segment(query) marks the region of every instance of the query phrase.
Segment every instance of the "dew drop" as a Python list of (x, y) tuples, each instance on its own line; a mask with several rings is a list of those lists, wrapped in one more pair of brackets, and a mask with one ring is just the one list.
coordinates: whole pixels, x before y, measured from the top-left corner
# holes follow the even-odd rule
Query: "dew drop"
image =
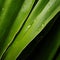
[(2, 12), (4, 9), (5, 8), (2, 8)]
[(42, 24), (42, 28), (44, 25), (45, 24)]
[(30, 25), (28, 25), (26, 29), (26, 31), (32, 26)]
[(32, 25), (28, 25), (27, 27), (26, 25), (25, 32), (31, 27), (31, 26)]
[(31, 25), (28, 25), (27, 29), (28, 28), (29, 29)]

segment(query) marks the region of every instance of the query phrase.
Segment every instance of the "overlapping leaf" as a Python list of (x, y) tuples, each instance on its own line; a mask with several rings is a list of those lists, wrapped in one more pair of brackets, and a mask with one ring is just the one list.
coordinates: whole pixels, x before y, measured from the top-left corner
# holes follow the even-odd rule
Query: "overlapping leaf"
[[(29, 17), (28, 14), (29, 16), (29, 12), (30, 12), (35, 1), (36, 0), (17, 0), (19, 1), (11, 0), (6, 0), (3, 7), (3, 11), (1, 12), (0, 21), (0, 58), (2, 57), (3, 60), (16, 60), (16, 59), (19, 55), (30, 42), (40, 33), (49, 22), (50, 21), (51, 21), (54, 16), (60, 11), (60, 0), (45, 0), (47, 1), (43, 0), (38, 0), (37, 4), (36, 5), (33, 9)], [(57, 37), (56, 38), (58, 37), (59, 39), (59, 35), (56, 34)], [(28, 18), (26, 21), (27, 16), (28, 16)], [(48, 57), (51, 58), (51, 57), (52, 56)], [(21, 28), (22, 26), (22, 30)], [(18, 36), (17, 34), (18, 32)], [(3, 54), (3, 58), (2, 56)]]
[[(46, 26), (47, 23), (60, 11), (60, 1), (59, 0), (51, 0), (47, 4), (44, 9), (43, 9), (40, 14), (38, 14), (38, 16), (34, 19), (34, 21), (31, 20), (31, 19), (29, 19), (30, 17), (28, 19), (22, 29), (21, 32), (19, 34), (11, 45), (7, 50), (4, 56), (6, 57), (4, 58), (5, 60), (10, 59), (10, 60), (12, 59), (15, 60), (22, 51), (36, 37), (37, 34), (42, 31), (43, 28)], [(13, 55), (11, 55), (13, 53)], [(54, 6), (52, 7), (52, 6)], [(32, 13), (31, 13), (32, 14)], [(31, 16), (31, 15), (30, 15)]]

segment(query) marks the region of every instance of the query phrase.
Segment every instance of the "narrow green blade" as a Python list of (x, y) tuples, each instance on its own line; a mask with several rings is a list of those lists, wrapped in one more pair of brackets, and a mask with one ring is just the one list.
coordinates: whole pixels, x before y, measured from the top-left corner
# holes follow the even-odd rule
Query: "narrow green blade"
[(2, 9), (3, 11), (3, 7), (5, 0), (0, 0), (0, 16), (1, 14)]
[[(1, 36), (0, 37), (3, 35), (3, 36), (5, 36), (5, 34), (8, 34), (7, 38), (6, 37), (0, 41), (0, 56), (2, 57), (3, 54), (6, 51), (7, 48), (13, 40), (13, 39), (21, 27), (28, 15), (33, 5), (35, 0), (31, 0), (29, 1), (29, 0), (25, 0), (24, 3), (23, 0), (21, 1), (21, 0), (18, 1), (12, 1), (11, 4), (9, 4), (10, 8), (8, 8), (8, 10), (6, 12), (4, 11), (3, 16), (2, 16), (2, 22), (0, 22), (1, 24), (0, 24), (1, 27), (0, 27), (0, 32), (1, 32), (1, 34), (0, 34)], [(19, 4), (21, 5), (20, 11), (16, 19), (15, 19), (15, 21), (12, 20), (11, 19), (13, 19), (12, 16), (10, 18), (9, 13), (11, 13), (11, 10), (12, 10), (12, 14), (16, 14), (16, 10), (18, 10), (19, 6), (18, 6)], [(12, 3), (14, 3), (13, 7), (16, 9), (13, 10), (13, 8), (11, 8), (13, 6), (11, 5)], [(11, 25), (11, 22), (13, 22), (12, 26), (11, 26), (11, 29), (10, 26), (7, 25)], [(7, 33), (8, 28), (10, 29), (9, 33)], [(17, 6), (14, 6), (16, 2)], [(6, 15), (7, 12), (8, 11), (8, 14)], [(4, 34), (2, 33), (4, 31)], [(27, 2), (29, 2), (28, 4)], [(5, 24), (7, 24), (6, 26)], [(9, 2), (10, 3), (9, 1), (7, 3)], [(23, 2), (23, 5), (22, 2)], [(5, 12), (5, 15), (4, 15)], [(7, 18), (7, 17), (9, 17)], [(8, 19), (10, 19), (8, 20)], [(6, 20), (4, 21), (4, 20)], [(4, 28), (6, 28), (4, 29)], [(21, 4), (22, 4), (22, 5)], [(8, 16), (7, 15), (8, 15)], [(14, 16), (15, 17), (15, 16)], [(9, 22), (10, 22), (10, 23)], [(3, 45), (2, 45), (3, 44)]]
[[(5, 56), (4, 59), (7, 60), (12, 60), (10, 59), (15, 60), (25, 47), (35, 38), (38, 33), (42, 31), (42, 30), (51, 19), (60, 11), (60, 0), (50, 0), (43, 10), (42, 11), (36, 18), (35, 20), (34, 18), (34, 22), (30, 23), (31, 21), (32, 20), (27, 20), (24, 26), (19, 34), (11, 45), (7, 50), (5, 54), (3, 55)], [(12, 54), (13, 52), (13, 56)]]
[[(47, 37), (44, 37), (42, 41), (37, 45), (36, 49), (35, 49), (27, 60), (54, 60), (52, 59), (54, 58), (55, 60), (56, 56), (55, 58), (53, 57), (55, 56), (56, 52), (60, 45), (59, 46), (60, 40), (60, 18), (59, 20), (60, 16), (60, 12), (59, 15), (59, 16), (52, 28), (50, 32), (45, 36)], [(31, 59), (29, 59), (29, 58), (30, 58)]]

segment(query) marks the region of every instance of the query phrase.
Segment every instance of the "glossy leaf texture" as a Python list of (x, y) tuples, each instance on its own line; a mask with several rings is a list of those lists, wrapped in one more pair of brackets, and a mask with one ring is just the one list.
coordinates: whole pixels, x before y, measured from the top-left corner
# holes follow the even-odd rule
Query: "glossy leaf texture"
[[(35, 47), (38, 47), (38, 43), (39, 45), (41, 41), (43, 41), (42, 44), (45, 45), (43, 43), (45, 42), (44, 39), (46, 36), (48, 34), (55, 24), (55, 23), (60, 16), (60, 13), (59, 13), (55, 16), (54, 17), (46, 26), (35, 38), (31, 41), (28, 45), (21, 53), (18, 57), (17, 60), (27, 60), (31, 59), (29, 60), (32, 60), (30, 56), (32, 55), (33, 58), (35, 55), (33, 55), (33, 51), (35, 54), (34, 50), (37, 50), (35, 49), (40, 50)], [(41, 47), (42, 49), (42, 46)], [(36, 51), (36, 53), (37, 53), (37, 52)], [(29, 59), (28, 59), (28, 58), (29, 58)]]
[[(19, 30), (22, 26), (22, 25), (27, 17), (30, 11), (31, 10), (35, 0), (31, 1), (33, 0), (28, 1), (30, 0), (24, 0), (26, 1), (22, 0), (23, 1), (19, 0), (18, 1), (16, 0), (17, 1), (13, 0), (8, 0), (5, 2), (4, 9), (5, 9), (2, 14), (1, 16), (0, 27), (0, 38), (1, 36), (0, 41), (0, 56), (1, 58), (3, 54), (6, 50), (10, 44), (13, 40), (15, 36)], [(30, 3), (27, 3), (28, 2)], [(7, 37), (7, 35), (8, 35), (8, 36)], [(3, 45), (2, 46), (2, 44), (3, 44)]]
[[(45, 36), (42, 41), (40, 41), (36, 48), (33, 51), (29, 57), (27, 57), (28, 59), (25, 60), (53, 60), (54, 57), (54, 60), (55, 60), (57, 55), (55, 56), (56, 52), (60, 46), (60, 27), (59, 26), (60, 26), (60, 16), (58, 18), (55, 22), (51, 30), (49, 31), (49, 33)], [(58, 54), (60, 53), (60, 49), (59, 49), (59, 53)], [(60, 15), (60, 14), (59, 14)]]
[[(45, 40), (47, 40), (41, 43), (43, 43), (42, 46), (40, 53), (42, 54), (41, 56), (39, 55), (37, 59), (38, 60), (39, 58), (43, 60), (45, 59), (46, 60), (51, 60), (55, 54), (57, 50), (60, 45), (60, 26), (59, 28), (60, 24), (59, 25), (60, 21), (58, 20), (59, 21), (55, 23), (56, 19), (57, 18), (54, 18), (56, 14), (60, 11), (60, 0), (1, 0), (0, 3), (0, 59), (3, 60), (16, 60), (17, 58), (29, 44), (30, 42), (31, 44), (35, 37), (40, 33), (41, 40), (37, 41), (38, 40), (34, 41), (37, 43), (33, 45), (31, 49), (32, 49), (30, 53), (27, 53), (30, 55), (32, 52), (41, 41)], [(49, 30), (53, 29), (52, 30), (52, 31)], [(47, 38), (44, 37), (48, 36), (47, 37)], [(53, 28), (51, 27), (54, 26)], [(47, 33), (50, 32), (49, 34)], [(50, 25), (49, 23), (50, 21)], [(57, 59), (59, 59), (58, 57)]]
[[(13, 42), (9, 47), (5, 53), (4, 56), (5, 56), (4, 59), (7, 60), (7, 59), (10, 60), (12, 59), (15, 60), (25, 47), (39, 34), (39, 31), (40, 33), (43, 29), (48, 23), (60, 10), (60, 0), (50, 0), (46, 5), (43, 10), (42, 10), (40, 14), (38, 14), (38, 15), (34, 20), (34, 21), (30, 19), (30, 17), (31, 15), (30, 15), (22, 29), (18, 35)], [(34, 12), (32, 10), (32, 13), (31, 14)], [(10, 54), (14, 53), (13, 54), (13, 55)]]

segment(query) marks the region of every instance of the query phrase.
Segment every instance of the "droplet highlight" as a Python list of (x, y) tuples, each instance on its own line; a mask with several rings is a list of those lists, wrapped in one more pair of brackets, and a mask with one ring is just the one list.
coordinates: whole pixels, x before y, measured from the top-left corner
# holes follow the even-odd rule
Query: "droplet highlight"
[(2, 8), (2, 12), (4, 9), (5, 8)]
[(27, 29), (28, 28), (29, 29), (31, 25), (28, 25)]

